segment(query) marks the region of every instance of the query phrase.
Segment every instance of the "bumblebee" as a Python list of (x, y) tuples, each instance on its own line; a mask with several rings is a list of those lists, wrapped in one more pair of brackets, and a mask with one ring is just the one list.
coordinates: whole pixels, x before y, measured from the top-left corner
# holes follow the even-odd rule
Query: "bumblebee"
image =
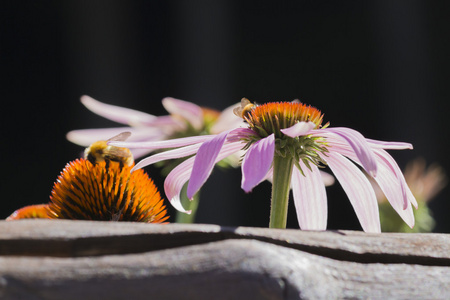
[(246, 98), (242, 98), (241, 101), (240, 106), (233, 109), (233, 113), (237, 116), (242, 118), (245, 119), (251, 111), (252, 110), (256, 107), (256, 105), (252, 103)]
[(129, 132), (123, 132), (105, 141), (99, 141), (95, 142), (85, 149), (85, 159), (90, 161), (93, 165), (94, 164), (105, 161), (106, 162), (112, 161), (117, 162), (124, 165), (130, 166), (134, 166), (134, 160), (133, 156), (131, 152), (128, 148), (117, 147), (108, 145), (107, 142), (112, 141), (124, 141), (132, 134)]

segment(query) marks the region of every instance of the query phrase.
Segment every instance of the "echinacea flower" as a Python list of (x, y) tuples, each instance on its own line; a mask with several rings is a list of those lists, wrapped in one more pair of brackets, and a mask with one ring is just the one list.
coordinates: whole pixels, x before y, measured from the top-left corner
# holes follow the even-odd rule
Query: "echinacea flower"
[[(206, 134), (215, 134), (238, 126), (243, 123), (241, 119), (235, 116), (232, 112), (233, 107), (226, 108), (224, 111), (220, 112), (213, 109), (201, 107), (193, 103), (169, 97), (162, 99), (162, 105), (171, 115), (157, 116), (127, 108), (103, 103), (85, 95), (81, 97), (81, 103), (91, 111), (105, 118), (118, 123), (126, 125), (126, 127), (119, 127), (75, 130), (68, 132), (67, 139), (76, 144), (86, 147), (98, 140), (105, 140), (122, 132), (131, 132), (132, 134), (128, 141), (157, 141), (190, 136), (194, 136)], [(135, 158), (139, 158), (152, 151), (151, 149), (131, 149)]]
[[(125, 221), (132, 221), (152, 223), (161, 223), (168, 219), (165, 206), (158, 190), (153, 182), (143, 170), (136, 172), (130, 172), (135, 163), (129, 149), (106, 145), (106, 141), (97, 141), (85, 150), (85, 157), (68, 163), (59, 176), (54, 185), (48, 204), (27, 206), (14, 212), (7, 220), (15, 220), (29, 218), (67, 219), (78, 220)], [(111, 140), (124, 140), (130, 133), (122, 133)]]
[(152, 180), (143, 172), (130, 172), (132, 166), (122, 165), (118, 162), (110, 161), (93, 164), (89, 161), (82, 158), (68, 163), (57, 180), (52, 191), (48, 211), (49, 218), (60, 219), (117, 221), (132, 221), (154, 223), (164, 222), (168, 217), (160, 195)]
[[(88, 109), (97, 114), (115, 122), (127, 125), (127, 127), (75, 130), (67, 133), (67, 139), (72, 142), (83, 146), (87, 146), (98, 140), (103, 140), (124, 131), (133, 133), (128, 141), (141, 142), (158, 141), (177, 138), (202, 135), (216, 134), (240, 126), (244, 126), (243, 120), (232, 113), (233, 107), (227, 108), (221, 112), (209, 108), (201, 107), (193, 103), (169, 97), (164, 98), (161, 103), (170, 114), (165, 116), (156, 116), (135, 110), (103, 103), (88, 96), (82, 96), (81, 101)], [(197, 193), (193, 202), (182, 197), (182, 202), (194, 212), (190, 215), (176, 214), (176, 222), (185, 223), (194, 223), (195, 213), (200, 198)], [(240, 153), (236, 153), (220, 163), (220, 166), (229, 167), (238, 167)], [(181, 160), (173, 160), (162, 165), (162, 174), (167, 175), (173, 168), (183, 161)], [(155, 149), (132, 149), (134, 158), (139, 158), (149, 153)]]
[(369, 181), (360, 169), (358, 165), (377, 181), (392, 206), (410, 227), (415, 224), (411, 204), (417, 206), (417, 202), (409, 189), (397, 164), (384, 149), (411, 149), (412, 145), (407, 143), (378, 141), (364, 138), (360, 133), (350, 128), (322, 126), (323, 115), (316, 108), (297, 102), (280, 102), (252, 105), (247, 99), (243, 99), (240, 107), (235, 111), (247, 122), (248, 128), (237, 128), (214, 135), (201, 136), (156, 142), (109, 142), (113, 146), (148, 149), (176, 148), (155, 154), (138, 162), (133, 170), (163, 160), (193, 155), (170, 172), (165, 181), (165, 193), (172, 205), (178, 210), (189, 213), (180, 204), (180, 193), (184, 184), (188, 181), (187, 196), (191, 199), (208, 178), (215, 164), (226, 157), (244, 149), (241, 168), (242, 172), (241, 188), (247, 193), (264, 180), (272, 177), (272, 201), (269, 227), (285, 228), (286, 222), (289, 191), (291, 187), (300, 228), (308, 230), (325, 230), (327, 222), (327, 198), (319, 167), (326, 165), (330, 168), (347, 194), (364, 231), (369, 232), (380, 232), (380, 222), (377, 202), (375, 193)]

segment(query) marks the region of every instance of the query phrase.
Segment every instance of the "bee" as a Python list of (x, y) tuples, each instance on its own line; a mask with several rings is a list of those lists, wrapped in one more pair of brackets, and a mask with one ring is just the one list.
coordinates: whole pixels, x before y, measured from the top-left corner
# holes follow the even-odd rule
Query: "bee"
[(132, 166), (134, 165), (134, 160), (133, 156), (131, 152), (128, 148), (125, 148), (108, 145), (107, 142), (112, 141), (124, 141), (132, 134), (129, 132), (123, 132), (105, 141), (99, 141), (95, 142), (85, 149), (84, 156), (85, 154), (85, 159), (89, 160), (93, 164), (105, 161), (108, 163), (110, 161), (118, 162), (123, 165)]
[(252, 109), (256, 107), (256, 105), (252, 103), (246, 98), (242, 98), (241, 100), (240, 107), (237, 107), (233, 109), (233, 113), (237, 116), (242, 118), (245, 119)]

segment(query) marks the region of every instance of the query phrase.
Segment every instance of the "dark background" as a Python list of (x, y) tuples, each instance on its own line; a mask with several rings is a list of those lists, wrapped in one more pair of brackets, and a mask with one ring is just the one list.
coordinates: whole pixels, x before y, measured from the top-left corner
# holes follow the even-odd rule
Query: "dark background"
[[(1, 189), (0, 218), (4, 218), (23, 205), (47, 202), (54, 181), (66, 163), (77, 157), (82, 149), (65, 140), (65, 133), (73, 129), (118, 126), (91, 113), (80, 104), (79, 97), (86, 94), (104, 102), (136, 109), (158, 115), (166, 114), (160, 102), (163, 97), (171, 96), (218, 109), (223, 109), (245, 97), (258, 102), (299, 99), (322, 110), (331, 125), (355, 128), (369, 138), (412, 142), (414, 151), (391, 151), (402, 169), (410, 159), (422, 156), (430, 163), (435, 161), (450, 171), (448, 152), (450, 81), (450, 49), (449, 28), (450, 2), (442, 1), (271, 1), (66, 1), (2, 1), (0, 22), (1, 114)], [(240, 188), (241, 175), (239, 169), (226, 171), (216, 170), (203, 189), (198, 222), (225, 225), (268, 226), (270, 183), (261, 184), (248, 196)], [(328, 187), (329, 229), (361, 229), (352, 208), (340, 186)], [(438, 223), (436, 232), (450, 232), (449, 209), (449, 187), (430, 203)], [(146, 169), (161, 188), (163, 181), (157, 169)], [(291, 205), (288, 226), (298, 228), (294, 210)]]

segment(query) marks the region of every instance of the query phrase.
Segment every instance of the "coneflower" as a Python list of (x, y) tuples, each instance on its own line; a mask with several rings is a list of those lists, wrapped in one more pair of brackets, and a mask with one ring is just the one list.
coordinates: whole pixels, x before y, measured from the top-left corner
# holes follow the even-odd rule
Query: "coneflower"
[(131, 166), (124, 165), (119, 162), (105, 161), (93, 164), (85, 159), (78, 159), (67, 164), (55, 184), (51, 193), (48, 214), (49, 218), (60, 219), (131, 221), (154, 223), (161, 223), (167, 219), (165, 207), (161, 198), (160, 194), (155, 185), (145, 172), (130, 172)]
[(214, 166), (219, 161), (244, 149), (241, 168), (242, 172), (241, 188), (248, 193), (263, 180), (272, 178), (272, 190), (270, 227), (285, 228), (286, 224), (289, 190), (292, 189), (300, 228), (310, 230), (325, 230), (327, 222), (327, 198), (319, 167), (328, 166), (334, 174), (347, 194), (364, 231), (371, 232), (380, 232), (380, 223), (378, 207), (375, 193), (369, 181), (355, 163), (365, 170), (379, 185), (394, 209), (411, 228), (415, 224), (411, 204), (417, 207), (417, 202), (406, 184), (405, 179), (395, 160), (384, 149), (412, 149), (412, 145), (408, 143), (378, 141), (367, 139), (358, 132), (350, 128), (322, 126), (323, 117), (321, 112), (315, 108), (298, 102), (278, 102), (268, 103), (257, 106), (250, 103), (247, 99), (243, 99), (236, 113), (246, 121), (248, 128), (236, 128), (214, 135), (170, 140), (163, 142), (108, 142), (112, 146), (151, 149), (167, 147), (176, 149), (156, 154), (140, 161), (133, 170), (164, 160), (192, 156), (172, 170), (165, 180), (165, 193), (172, 205), (178, 210), (189, 213), (181, 204), (180, 197), (183, 186), (187, 182), (187, 197), (192, 198), (209, 177)]
[[(59, 176), (51, 192), (49, 204), (27, 206), (13, 213), (7, 220), (14, 220), (26, 218), (39, 218), (85, 220), (120, 221), (132, 221), (154, 223), (161, 223), (168, 219), (165, 206), (158, 190), (154, 183), (143, 170), (136, 172), (131, 172), (134, 162), (131, 152), (126, 148), (111, 146), (107, 145), (106, 141), (97, 141), (85, 150), (85, 157), (68, 163)], [(109, 140), (122, 140), (129, 136), (129, 133), (122, 133)]]

